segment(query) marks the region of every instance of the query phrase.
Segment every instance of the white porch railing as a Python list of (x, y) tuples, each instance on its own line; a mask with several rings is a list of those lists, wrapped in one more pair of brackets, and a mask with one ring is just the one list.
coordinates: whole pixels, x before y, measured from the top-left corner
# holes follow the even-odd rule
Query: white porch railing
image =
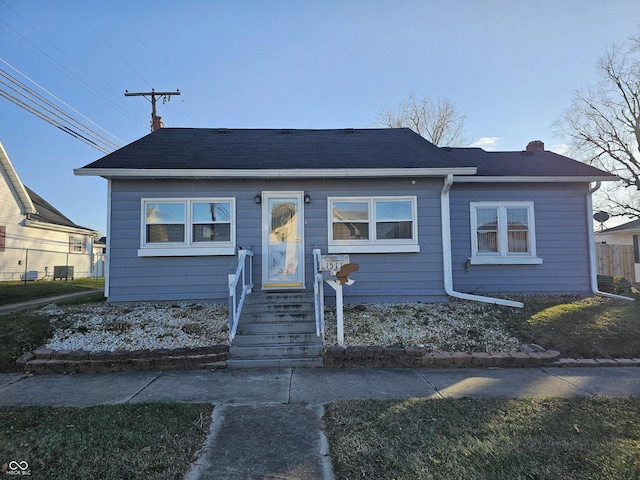
[(254, 254), (251, 250), (243, 249), (238, 251), (238, 264), (234, 274), (229, 274), (228, 278), (229, 292), (229, 337), (231, 341), (235, 336), (239, 320), (247, 293), (248, 294), (252, 292), (253, 285), (252, 280), (253, 276), (252, 267), (252, 261)]
[(314, 249), (313, 252), (314, 278), (314, 302), (315, 310), (316, 330), (317, 336), (321, 337), (324, 342), (324, 294), (323, 289), (324, 279), (322, 273), (320, 273), (320, 263), (321, 249)]

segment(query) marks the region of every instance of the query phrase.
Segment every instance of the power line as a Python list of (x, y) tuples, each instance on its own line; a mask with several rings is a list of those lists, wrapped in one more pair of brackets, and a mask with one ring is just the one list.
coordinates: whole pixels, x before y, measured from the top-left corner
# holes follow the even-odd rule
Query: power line
[[(91, 146), (104, 153), (109, 153), (120, 146), (74, 116), (61, 108), (20, 81), (4, 70), (0, 68), (0, 82), (6, 89), (0, 87), (0, 96), (6, 99), (25, 110), (86, 144)], [(118, 138), (90, 120), (85, 115), (79, 114), (114, 138)], [(29, 79), (45, 92), (50, 93), (38, 84)], [(0, 60), (18, 71), (4, 60)], [(79, 112), (72, 108), (73, 112)]]
[[(106, 96), (92, 85), (73, 73), (73, 72), (48, 54), (24, 35), (8, 24), (0, 18), (0, 28), (9, 34), (18, 42), (35, 53), (57, 70), (65, 76), (90, 93), (97, 99), (111, 108), (137, 122), (139, 118), (134, 112), (132, 107), (122, 102), (115, 102)], [(92, 80), (94, 84), (99, 83), (87, 71), (63, 52), (44, 36), (15, 10), (8, 6), (4, 0), (0, 0), (21, 20), (55, 50), (67, 60)], [(124, 104), (129, 111), (125, 113), (121, 108)], [(114, 94), (112, 98), (116, 98)]]
[[(113, 142), (96, 131), (88, 127), (42, 96), (0, 68), (0, 76), (5, 78), (24, 91), (38, 100), (43, 102), (71, 122), (75, 124), (81, 129), (101, 140), (108, 146), (112, 148), (119, 148), (119, 145)], [(29, 80), (44, 91), (79, 115), (93, 124), (115, 139), (121, 142), (123, 141), (105, 129), (66, 103), (37, 83), (25, 76)], [(33, 103), (38, 105), (62, 120), (64, 120), (55, 113), (19, 91), (19, 90), (4, 82), (0, 82)], [(0, 60), (10, 66), (7, 62), (0, 58)]]
[(66, 133), (106, 154), (110, 153), (111, 151), (104, 148), (89, 139), (52, 118), (22, 101), (16, 97), (1, 89), (0, 90), (0, 95), (13, 103), (54, 126)]

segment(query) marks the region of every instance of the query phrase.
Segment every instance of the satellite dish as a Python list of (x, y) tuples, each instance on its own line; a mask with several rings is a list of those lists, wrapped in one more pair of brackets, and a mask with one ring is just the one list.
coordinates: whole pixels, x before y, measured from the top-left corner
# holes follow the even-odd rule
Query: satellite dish
[(597, 222), (602, 223), (606, 222), (610, 217), (609, 213), (604, 212), (600, 211), (594, 214), (593, 217)]
[(604, 212), (600, 211), (595, 213), (594, 213), (593, 217), (595, 221), (599, 222), (600, 224), (600, 231), (604, 230), (604, 222), (606, 222), (610, 217), (609, 213)]

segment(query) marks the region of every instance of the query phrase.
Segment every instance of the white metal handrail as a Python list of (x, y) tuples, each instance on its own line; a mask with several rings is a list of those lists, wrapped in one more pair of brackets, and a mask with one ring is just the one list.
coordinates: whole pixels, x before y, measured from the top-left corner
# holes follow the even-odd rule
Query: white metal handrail
[(320, 265), (321, 249), (314, 249), (313, 252), (314, 276), (314, 305), (315, 309), (316, 331), (317, 336), (321, 337), (324, 342), (324, 295), (323, 288), (324, 279), (322, 274), (320, 271)]
[[(228, 278), (229, 292), (229, 337), (231, 341), (235, 336), (239, 320), (247, 293), (248, 294), (252, 292), (253, 285), (252, 258), (254, 254), (251, 250), (243, 249), (238, 250), (238, 264), (234, 274), (229, 274)], [(239, 293), (238, 290), (239, 285), (241, 289)]]

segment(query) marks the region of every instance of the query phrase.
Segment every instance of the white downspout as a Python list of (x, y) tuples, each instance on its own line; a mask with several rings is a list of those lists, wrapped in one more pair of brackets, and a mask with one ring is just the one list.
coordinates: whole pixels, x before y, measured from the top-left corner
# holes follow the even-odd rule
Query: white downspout
[(445, 177), (444, 186), (441, 192), (441, 215), (442, 235), (443, 257), (443, 266), (444, 288), (447, 295), (457, 298), (468, 300), (520, 308), (524, 307), (524, 303), (496, 298), (458, 292), (453, 290), (452, 269), (451, 239), (450, 226), (450, 214), (449, 191), (453, 183), (453, 175), (450, 174)]
[(589, 255), (591, 286), (592, 294), (630, 301), (636, 301), (633, 298), (600, 291), (598, 290), (597, 275), (597, 266), (595, 248), (595, 241), (592, 223), (593, 214), (592, 207), (592, 194), (600, 188), (601, 182), (597, 181), (594, 187), (589, 190), (586, 196), (587, 208), (587, 224), (589, 248)]
[(106, 234), (106, 249), (104, 269), (105, 281), (104, 294), (105, 298), (109, 299), (110, 293), (110, 269), (111, 247), (111, 239), (112, 235), (111, 222), (112, 196), (112, 180), (107, 178), (107, 225), (105, 236)]

